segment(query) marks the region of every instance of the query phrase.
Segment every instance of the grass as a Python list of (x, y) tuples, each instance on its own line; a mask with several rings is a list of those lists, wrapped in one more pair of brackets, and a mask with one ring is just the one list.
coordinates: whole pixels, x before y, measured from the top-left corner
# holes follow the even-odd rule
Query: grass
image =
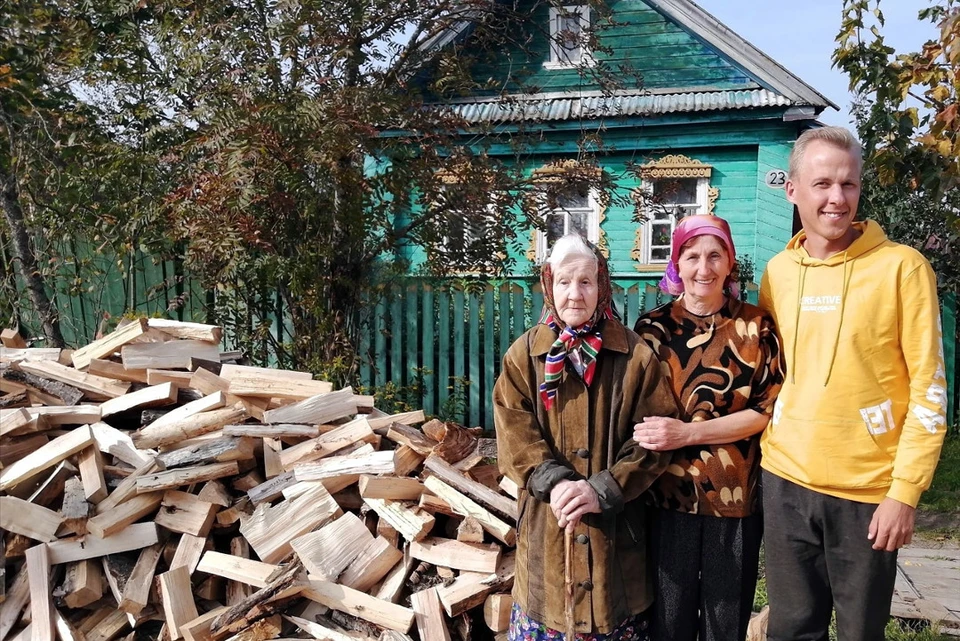
[(931, 487), (922, 495), (918, 507), (922, 512), (960, 515), (960, 437), (954, 432), (945, 441), (938, 466)]

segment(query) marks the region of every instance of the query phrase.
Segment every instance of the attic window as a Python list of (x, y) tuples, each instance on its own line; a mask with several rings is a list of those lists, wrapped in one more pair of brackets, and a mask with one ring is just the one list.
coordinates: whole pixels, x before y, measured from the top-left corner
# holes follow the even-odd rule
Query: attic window
[(543, 64), (545, 68), (560, 69), (570, 68), (582, 64), (590, 64), (592, 59), (586, 47), (586, 37), (590, 24), (590, 7), (586, 5), (568, 5), (570, 6), (554, 7), (549, 8), (550, 26), (550, 49), (549, 60)]

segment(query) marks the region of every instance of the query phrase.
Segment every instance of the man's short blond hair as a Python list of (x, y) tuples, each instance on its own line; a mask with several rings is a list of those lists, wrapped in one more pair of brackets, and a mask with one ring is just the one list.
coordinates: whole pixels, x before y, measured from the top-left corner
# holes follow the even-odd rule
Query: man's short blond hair
[(838, 148), (847, 150), (857, 158), (858, 162), (862, 168), (862, 149), (860, 144), (850, 131), (843, 127), (830, 126), (818, 128), (809, 129), (801, 134), (796, 141), (789, 157), (788, 168), (788, 174), (791, 179), (796, 179), (804, 155), (809, 144), (814, 141), (821, 141)]

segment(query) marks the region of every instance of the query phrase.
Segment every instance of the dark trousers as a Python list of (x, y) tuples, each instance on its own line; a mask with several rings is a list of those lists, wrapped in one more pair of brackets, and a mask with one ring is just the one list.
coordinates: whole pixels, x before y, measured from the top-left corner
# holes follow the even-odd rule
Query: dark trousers
[(762, 532), (762, 518), (758, 515), (742, 518), (729, 518), (688, 514), (669, 510), (658, 509), (653, 511), (651, 544), (655, 571), (655, 615), (652, 637), (658, 641), (693, 641), (699, 637), (700, 641), (737, 641), (745, 638), (754, 597)]
[(896, 575), (897, 552), (875, 551), (867, 537), (869, 525), (877, 506), (834, 497), (807, 489), (763, 470), (763, 505), (765, 536), (765, 567), (770, 610), (767, 640), (772, 641), (827, 641), (832, 608), (836, 608), (838, 638), (843, 641), (882, 641), (889, 614)]

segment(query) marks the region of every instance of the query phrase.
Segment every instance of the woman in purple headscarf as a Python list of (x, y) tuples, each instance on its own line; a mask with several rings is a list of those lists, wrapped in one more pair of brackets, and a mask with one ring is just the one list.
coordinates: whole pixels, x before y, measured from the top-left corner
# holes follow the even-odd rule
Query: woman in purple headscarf
[(727, 221), (712, 215), (683, 217), (672, 236), (672, 255), (660, 288), (678, 298), (640, 317), (634, 329), (655, 351), (681, 410), (680, 418), (648, 417), (633, 431), (636, 442), (651, 451), (673, 451), (671, 465), (646, 494), (647, 502), (654, 506), (652, 536), (656, 599), (653, 638), (673, 641), (744, 640), (753, 602), (762, 529), (759, 507), (759, 434), (767, 425), (783, 379), (779, 345), (771, 317), (759, 308), (739, 300), (735, 274), (736, 253)]

